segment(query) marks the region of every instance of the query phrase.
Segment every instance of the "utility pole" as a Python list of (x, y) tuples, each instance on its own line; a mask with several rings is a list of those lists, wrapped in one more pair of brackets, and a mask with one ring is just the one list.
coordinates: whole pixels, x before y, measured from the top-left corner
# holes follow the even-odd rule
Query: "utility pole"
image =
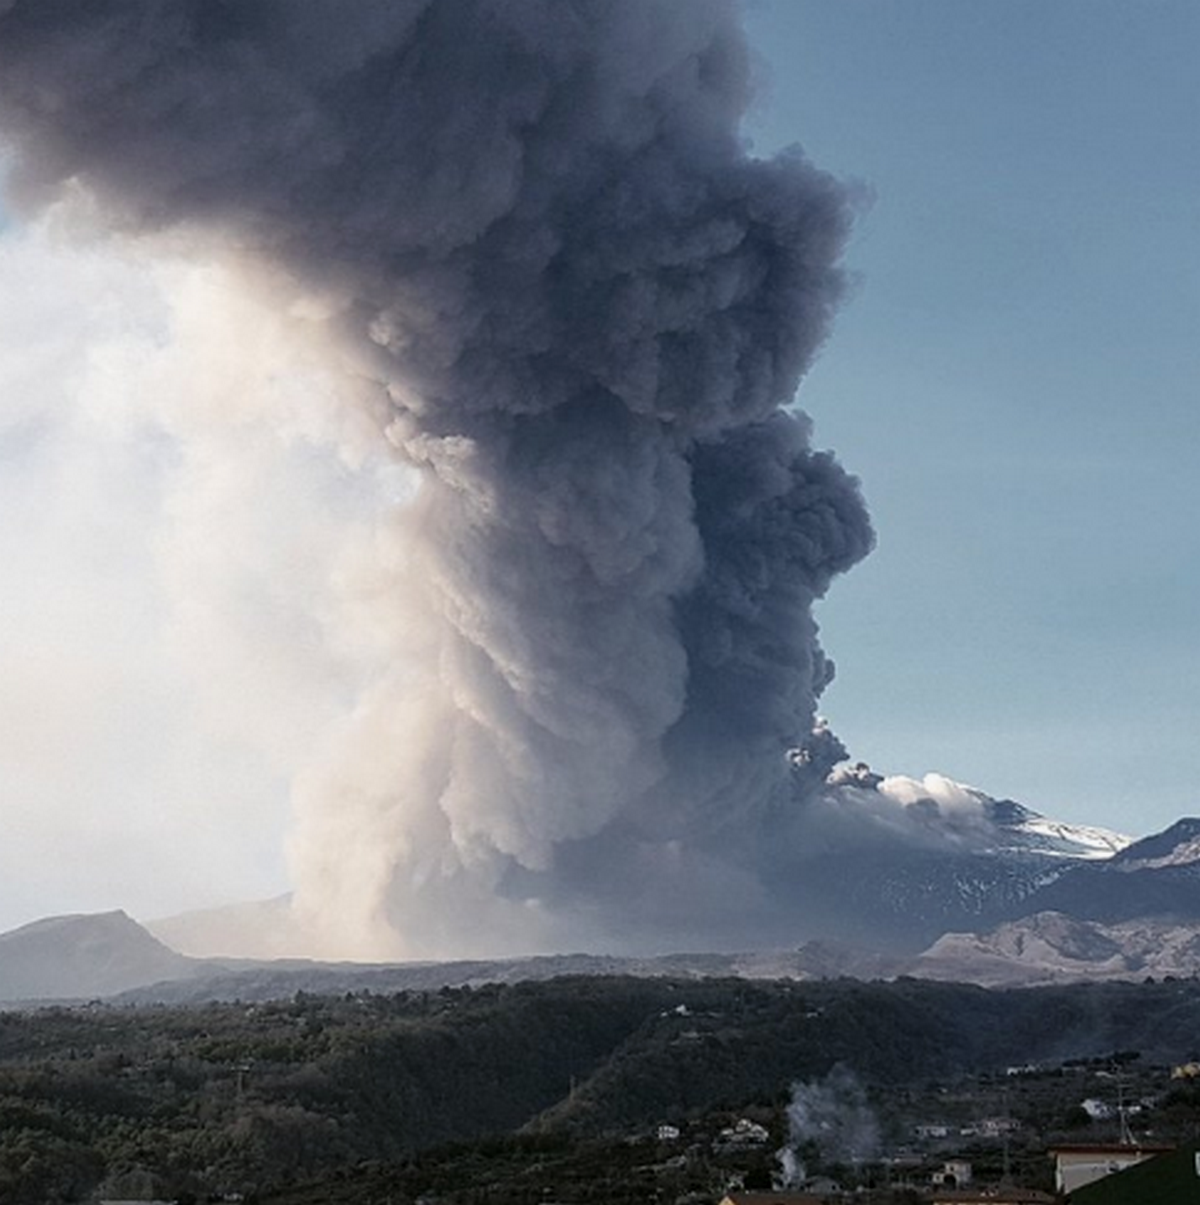
[(1120, 1070), (1118, 1067), (1115, 1072), (1117, 1084), (1119, 1131), (1119, 1141), (1122, 1145), (1131, 1146), (1135, 1145), (1133, 1136), (1129, 1126), (1124, 1094), (1124, 1086)]
[(1010, 1086), (1006, 1077), (1004, 1084), (1002, 1096), (1003, 1164), (1002, 1183), (1006, 1185), (1011, 1183), (1010, 1147), (1011, 1127), (1010, 1096)]

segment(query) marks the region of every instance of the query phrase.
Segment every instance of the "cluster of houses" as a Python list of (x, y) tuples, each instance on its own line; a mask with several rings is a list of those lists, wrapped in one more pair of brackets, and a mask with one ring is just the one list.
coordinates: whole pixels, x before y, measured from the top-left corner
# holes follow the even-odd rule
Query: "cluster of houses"
[[(970, 1161), (950, 1159), (932, 1175), (930, 1184), (921, 1194), (926, 1205), (1132, 1205), (1196, 1205), (1200, 1200), (1200, 1143), (1182, 1147), (1147, 1144), (1118, 1144), (1064, 1145), (1049, 1149), (1055, 1166), (1055, 1195), (1011, 1185), (976, 1185)], [(730, 1192), (720, 1205), (833, 1205), (848, 1196), (827, 1182), (808, 1185), (800, 1192)]]
[(741, 1118), (732, 1126), (721, 1130), (714, 1145), (714, 1149), (728, 1151), (765, 1146), (770, 1140), (770, 1134), (767, 1128), (749, 1119)]
[(1013, 1134), (1021, 1128), (1019, 1122), (1009, 1117), (987, 1117), (965, 1126), (953, 1126), (941, 1123), (926, 1123), (915, 1126), (913, 1132), (920, 1141), (939, 1141), (955, 1137), (970, 1138), (1001, 1138), (1008, 1134)]

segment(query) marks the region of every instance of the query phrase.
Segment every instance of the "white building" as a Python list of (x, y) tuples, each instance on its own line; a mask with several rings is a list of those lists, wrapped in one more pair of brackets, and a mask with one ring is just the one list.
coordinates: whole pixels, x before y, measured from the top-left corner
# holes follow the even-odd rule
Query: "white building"
[(1170, 1151), (1172, 1147), (1155, 1144), (1133, 1145), (1097, 1145), (1054, 1146), (1049, 1152), (1055, 1161), (1056, 1190), (1063, 1194), (1068, 1194), (1088, 1184), (1142, 1162), (1158, 1154)]
[(948, 1160), (943, 1165), (942, 1170), (932, 1173), (931, 1182), (936, 1186), (961, 1187), (971, 1183), (973, 1172), (971, 1162), (964, 1160)]

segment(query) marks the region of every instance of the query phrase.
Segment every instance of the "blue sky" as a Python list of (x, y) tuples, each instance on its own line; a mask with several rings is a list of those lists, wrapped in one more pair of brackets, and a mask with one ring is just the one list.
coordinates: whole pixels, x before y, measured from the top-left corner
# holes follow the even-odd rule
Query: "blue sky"
[(814, 161), (871, 192), (849, 259), (856, 291), (799, 399), (816, 418), (817, 438), (861, 477), (878, 528), (877, 552), (833, 588), (819, 618), (839, 671), (824, 708), (854, 754), (891, 773), (937, 770), (1060, 816), (1144, 833), (1200, 808), (1194, 784), (1200, 765), (1199, 535), (1200, 363), (1200, 73), (1200, 6), (1175, 0), (992, 0), (753, 0), (747, 24), (767, 81), (749, 127), (760, 152), (798, 141)]

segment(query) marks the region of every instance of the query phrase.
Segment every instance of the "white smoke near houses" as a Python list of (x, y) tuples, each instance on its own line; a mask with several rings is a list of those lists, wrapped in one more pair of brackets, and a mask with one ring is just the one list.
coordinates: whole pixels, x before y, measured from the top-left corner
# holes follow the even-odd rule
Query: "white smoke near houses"
[(863, 1085), (848, 1068), (838, 1065), (824, 1079), (793, 1084), (792, 1097), (787, 1109), (788, 1141), (778, 1154), (782, 1187), (797, 1188), (808, 1178), (811, 1169), (805, 1163), (805, 1157), (818, 1158), (824, 1164), (858, 1165), (876, 1158), (880, 1149), (881, 1134), (878, 1119), (868, 1100)]
[(296, 922), (310, 951), (385, 957), (508, 952), (561, 947), (766, 944), (792, 931), (785, 884), (801, 862), (804, 801), (843, 751), (815, 722), (817, 700), (833, 675), (811, 612), (834, 578), (868, 552), (873, 535), (856, 482), (813, 444), (809, 419), (789, 406), (844, 290), (838, 260), (850, 223), (846, 192), (794, 150), (770, 161), (751, 157), (738, 130), (750, 82), (736, 5), (720, 0), (359, 0), (112, 0), (11, 0), (0, 7), (0, 131), (10, 150), (7, 195), (18, 213), (70, 221), (172, 268), (173, 327), (112, 369), (108, 387), (149, 397), (173, 447), (159, 560), (172, 602), (177, 651), (199, 681), (210, 717), (260, 744), (292, 783), (294, 818), (289, 851)]

